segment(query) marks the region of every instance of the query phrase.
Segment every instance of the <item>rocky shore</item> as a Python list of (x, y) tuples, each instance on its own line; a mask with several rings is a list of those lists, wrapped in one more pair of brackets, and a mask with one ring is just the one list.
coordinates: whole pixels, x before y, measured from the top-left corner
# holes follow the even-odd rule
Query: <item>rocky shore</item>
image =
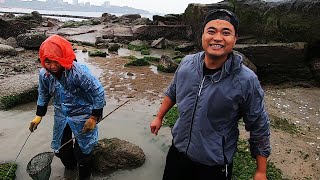
[[(59, 34), (71, 41), (75, 49), (92, 52), (97, 51), (104, 52), (103, 57), (89, 56), (87, 60), (103, 70), (101, 79), (108, 95), (115, 98), (146, 99), (150, 101), (159, 100), (163, 97), (162, 93), (174, 74), (159, 72), (173, 72), (184, 55), (198, 51), (200, 46), (199, 41), (193, 41), (201, 36), (201, 21), (209, 10), (219, 8), (235, 10), (241, 21), (239, 40), (235, 49), (246, 57), (246, 65), (256, 72), (266, 92), (266, 103), (272, 126), (272, 142), (273, 152), (270, 158), (283, 172), (285, 178), (292, 179), (320, 179), (320, 167), (319, 163), (320, 151), (320, 108), (320, 54), (318, 50), (320, 46), (319, 16), (320, 3), (306, 0), (294, 0), (278, 3), (257, 2), (250, 0), (242, 0), (232, 4), (228, 0), (218, 3), (205, 5), (197, 4), (190, 4), (183, 14), (170, 14), (163, 16), (154, 16), (152, 21), (137, 14), (124, 15), (119, 17), (106, 13), (99, 17), (77, 22), (73, 21), (63, 22), (50, 18), (46, 18), (37, 12), (16, 17), (12, 14), (4, 14), (0, 19), (0, 108), (11, 108), (18, 104), (36, 100), (37, 74), (40, 67), (37, 51), (41, 43), (51, 34)], [(123, 57), (119, 51), (132, 49), (131, 57)], [(151, 65), (158, 68), (157, 74), (150, 70)], [(138, 67), (127, 64), (134, 61), (136, 65), (146, 64)], [(159, 50), (163, 53), (152, 54), (152, 50)], [(243, 139), (247, 137), (242, 128)], [(169, 55), (168, 50), (174, 52)]]

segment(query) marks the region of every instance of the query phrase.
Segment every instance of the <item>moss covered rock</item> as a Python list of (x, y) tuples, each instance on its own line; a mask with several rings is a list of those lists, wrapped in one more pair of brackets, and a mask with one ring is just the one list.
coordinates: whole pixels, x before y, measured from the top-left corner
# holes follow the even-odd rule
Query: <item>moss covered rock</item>
[(89, 51), (89, 56), (96, 57), (106, 57), (107, 53), (103, 51), (97, 50), (93, 50), (95, 51)]
[[(15, 176), (16, 178), (15, 172), (18, 166), (16, 165), (18, 164), (7, 163), (4, 163), (0, 164), (0, 179), (7, 180), (15, 180)], [(11, 165), (12, 167), (10, 170)]]

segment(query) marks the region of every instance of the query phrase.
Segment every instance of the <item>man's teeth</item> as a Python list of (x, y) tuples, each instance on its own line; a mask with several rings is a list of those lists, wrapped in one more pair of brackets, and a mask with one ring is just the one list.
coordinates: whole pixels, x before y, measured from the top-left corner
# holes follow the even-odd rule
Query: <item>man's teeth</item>
[(209, 46), (217, 48), (222, 48), (224, 46), (220, 45), (216, 45), (212, 44)]

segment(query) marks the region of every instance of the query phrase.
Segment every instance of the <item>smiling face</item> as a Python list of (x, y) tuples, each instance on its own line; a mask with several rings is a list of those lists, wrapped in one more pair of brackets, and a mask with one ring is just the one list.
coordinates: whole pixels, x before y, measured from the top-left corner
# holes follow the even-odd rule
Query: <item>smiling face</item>
[(202, 45), (203, 49), (205, 52), (206, 59), (214, 60), (219, 61), (223, 61), (227, 60), (228, 55), (232, 50), (236, 42), (237, 38), (234, 27), (230, 22), (223, 20), (216, 19), (216, 20), (209, 21), (206, 25), (205, 24), (204, 31), (202, 37)]

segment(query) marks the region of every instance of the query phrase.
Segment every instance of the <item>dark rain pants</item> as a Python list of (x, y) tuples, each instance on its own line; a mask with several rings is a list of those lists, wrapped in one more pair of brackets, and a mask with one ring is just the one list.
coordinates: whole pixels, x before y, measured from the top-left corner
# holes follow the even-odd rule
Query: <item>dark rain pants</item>
[[(56, 156), (60, 158), (61, 161), (65, 167), (66, 168), (70, 170), (74, 170), (78, 165), (79, 171), (79, 180), (86, 180), (90, 179), (92, 166), (91, 157), (91, 153), (89, 154), (83, 154), (81, 150), (77, 141), (75, 140), (74, 144), (72, 141), (64, 146), (64, 147), (60, 149), (59, 153), (56, 153)], [(67, 124), (64, 130), (63, 135), (61, 142), (61, 145), (65, 143), (72, 138), (72, 132), (70, 126)]]

